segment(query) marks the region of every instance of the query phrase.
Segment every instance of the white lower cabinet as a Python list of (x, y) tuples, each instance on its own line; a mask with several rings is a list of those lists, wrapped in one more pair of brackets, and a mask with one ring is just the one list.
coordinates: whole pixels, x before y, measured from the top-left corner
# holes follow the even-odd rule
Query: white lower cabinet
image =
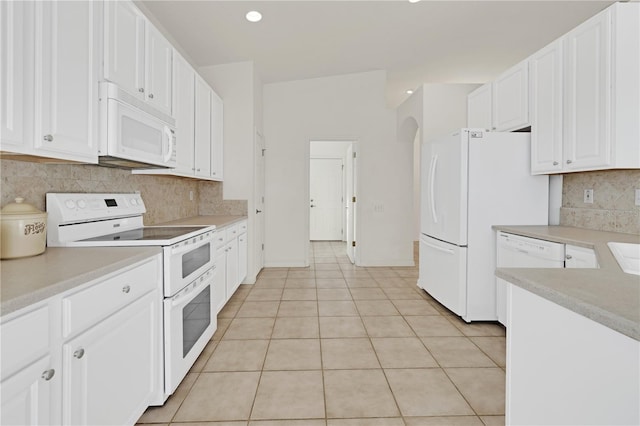
[(507, 329), (506, 404), (506, 425), (640, 425), (640, 342), (514, 285), (509, 284), (507, 289), (509, 301)]
[(4, 425), (28, 425), (55, 424), (51, 409), (52, 388), (53, 378), (61, 373), (56, 369), (51, 368), (52, 360), (50, 356), (46, 356), (23, 368), (16, 374), (1, 382), (1, 408), (0, 423)]
[(63, 424), (92, 425), (115, 425), (134, 424), (148, 406), (161, 383), (157, 374), (161, 357), (158, 351), (159, 334), (154, 331), (159, 312), (158, 297), (157, 292), (151, 292), (126, 307), (63, 345), (63, 368), (65, 372), (63, 388)]
[(2, 425), (78, 424), (87, 425), (133, 425), (148, 406), (161, 402), (163, 388), (162, 365), (161, 256), (157, 255), (145, 261), (55, 296), (35, 306), (30, 306), (1, 318), (0, 327), (2, 345), (0, 393), (1, 397), (0, 416)]
[(247, 270), (248, 251), (247, 240), (247, 221), (246, 220), (223, 227), (217, 229), (216, 274), (216, 287), (225, 287), (225, 297), (222, 306), (231, 298), (242, 282), (246, 278)]
[(214, 298), (216, 306), (216, 311), (219, 313), (227, 302), (231, 295), (227, 295), (226, 274), (226, 246), (223, 241), (222, 245), (217, 248), (215, 262), (216, 260), (216, 265), (214, 283)]

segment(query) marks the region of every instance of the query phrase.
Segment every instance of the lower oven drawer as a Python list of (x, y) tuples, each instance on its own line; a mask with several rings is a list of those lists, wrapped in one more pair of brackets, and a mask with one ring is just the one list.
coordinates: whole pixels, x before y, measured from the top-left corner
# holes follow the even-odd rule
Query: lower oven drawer
[(93, 285), (67, 297), (63, 298), (62, 304), (63, 314), (63, 334), (65, 338), (88, 327), (132, 302), (141, 296), (159, 287), (160, 283), (160, 254), (145, 262), (145, 263), (105, 280), (97, 282)]

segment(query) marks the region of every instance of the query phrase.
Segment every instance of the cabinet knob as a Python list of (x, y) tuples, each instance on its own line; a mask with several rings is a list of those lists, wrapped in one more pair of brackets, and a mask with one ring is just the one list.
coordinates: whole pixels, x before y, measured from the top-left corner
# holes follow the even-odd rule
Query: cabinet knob
[(568, 164), (571, 164), (572, 162), (572, 160), (568, 159), (570, 160), (566, 160), (567, 165)]
[(555, 166), (557, 166), (559, 163), (556, 161), (554, 161), (553, 164)]
[(212, 176), (213, 174), (215, 177), (216, 173), (217, 172), (212, 172)]
[(44, 136), (44, 140), (49, 142), (53, 141), (53, 136), (49, 134), (48, 134)]
[(47, 381), (51, 380), (55, 374), (55, 370), (53, 369), (48, 369), (43, 372), (41, 377)]
[(151, 99), (155, 98), (153, 97), (155, 96), (151, 93), (147, 96)]
[(142, 88), (140, 88), (137, 90), (141, 93), (144, 93), (145, 92), (144, 88), (140, 87)]
[(85, 352), (86, 351), (82, 348), (78, 348), (73, 354), (74, 357), (78, 359), (80, 359), (84, 356)]
[(122, 289), (122, 292), (125, 293), (129, 293), (130, 291), (130, 287), (129, 285), (125, 285)]
[(567, 253), (566, 258), (568, 260), (572, 259), (572, 257), (569, 253), (568, 255)]
[(201, 169), (197, 168), (199, 169), (196, 169), (197, 172), (200, 172)]

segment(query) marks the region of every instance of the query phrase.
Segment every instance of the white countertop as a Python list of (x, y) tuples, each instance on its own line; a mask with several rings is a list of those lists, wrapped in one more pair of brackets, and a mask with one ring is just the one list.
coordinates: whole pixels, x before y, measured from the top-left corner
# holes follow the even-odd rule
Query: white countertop
[(230, 225), (236, 222), (247, 219), (247, 216), (218, 215), (206, 215), (202, 216), (198, 216), (182, 219), (161, 223), (154, 226), (172, 226), (178, 225), (182, 226), (191, 225), (206, 225), (204, 226), (214, 225), (219, 228)]
[(600, 268), (594, 269), (496, 268), (496, 276), (621, 333), (640, 341), (640, 276), (624, 273), (616, 261), (607, 244), (609, 242), (640, 243), (640, 236), (631, 234), (597, 231), (580, 228), (561, 226), (494, 226), (493, 229), (519, 235), (594, 249)]
[(161, 247), (115, 247), (111, 248), (99, 247), (67, 248), (59, 247), (46, 248), (44, 253), (38, 256), (0, 261), (0, 315), (4, 315), (48, 298), (153, 256), (162, 252)]

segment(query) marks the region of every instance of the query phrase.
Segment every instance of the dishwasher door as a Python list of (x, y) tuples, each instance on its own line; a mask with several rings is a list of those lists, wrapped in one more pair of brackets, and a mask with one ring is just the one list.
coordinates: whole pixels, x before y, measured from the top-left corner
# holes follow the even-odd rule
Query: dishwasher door
[[(497, 249), (496, 266), (499, 268), (564, 268), (565, 250), (564, 244), (510, 234), (498, 231), (497, 236)], [(506, 291), (506, 281), (496, 277), (496, 311), (499, 322), (506, 326), (506, 314), (507, 310)]]

